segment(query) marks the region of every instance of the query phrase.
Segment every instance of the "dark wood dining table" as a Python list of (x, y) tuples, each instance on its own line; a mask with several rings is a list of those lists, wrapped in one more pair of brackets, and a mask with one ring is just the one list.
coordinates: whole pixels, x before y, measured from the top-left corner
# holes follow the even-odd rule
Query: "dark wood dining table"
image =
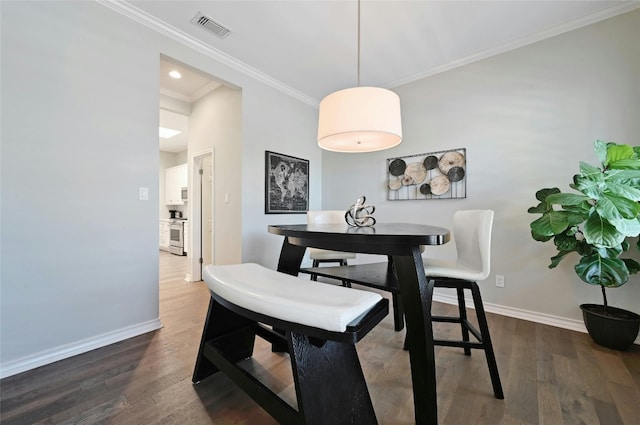
[(450, 239), (450, 231), (445, 228), (419, 224), (397, 223), (379, 223), (372, 227), (353, 227), (343, 224), (305, 225), (268, 225), (268, 231), (273, 234), (284, 236), (277, 271), (297, 276), (307, 247), (359, 253), (386, 255), (393, 261), (400, 289), (400, 293), (405, 315), (407, 334), (407, 343), (410, 359), (416, 425), (437, 425), (437, 404), (435, 360), (431, 319), (431, 308), (432, 290), (427, 283), (421, 254), (423, 245), (439, 245), (447, 243)]

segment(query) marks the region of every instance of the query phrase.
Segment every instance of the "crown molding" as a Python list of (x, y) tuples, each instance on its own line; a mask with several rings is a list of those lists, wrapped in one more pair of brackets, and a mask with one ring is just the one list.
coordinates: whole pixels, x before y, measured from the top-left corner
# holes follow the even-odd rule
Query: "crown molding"
[(221, 86), (222, 86), (222, 84), (216, 81), (212, 81), (191, 95), (191, 102), (194, 102), (214, 90)]
[(319, 101), (240, 61), (225, 53), (206, 44), (192, 36), (147, 13), (123, 0), (96, 0), (96, 2), (182, 44), (224, 64), (237, 71), (304, 103), (317, 108), (319, 104)]
[(534, 43), (605, 20), (640, 8), (640, 1), (636, 0), (632, 0), (615, 6), (606, 8), (566, 23), (564, 23), (513, 41), (504, 45), (458, 59), (438, 67), (397, 80), (391, 81), (379, 86), (386, 88), (392, 88), (407, 84), (438, 74), (503, 53), (523, 47), (527, 46)]
[(192, 103), (192, 99), (189, 97), (171, 90), (160, 88), (160, 94), (177, 99), (178, 100), (188, 103)]

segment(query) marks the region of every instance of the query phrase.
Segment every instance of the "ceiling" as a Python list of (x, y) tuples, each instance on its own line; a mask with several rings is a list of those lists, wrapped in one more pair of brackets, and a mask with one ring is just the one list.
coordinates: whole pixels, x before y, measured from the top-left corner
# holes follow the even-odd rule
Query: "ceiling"
[[(358, 81), (358, 2), (351, 0), (291, 0), (139, 1), (135, 0), (115, 2), (103, 0), (102, 3), (222, 62), (315, 106), (326, 95), (336, 90), (356, 86)], [(391, 88), (572, 30), (640, 7), (640, 1), (602, 1), (598, 0), (548, 1), (508, 0), (504, 1), (360, 0), (360, 84)], [(198, 95), (209, 82), (193, 70), (193, 87), (178, 87), (175, 82), (162, 77), (162, 89), (190, 99)], [(225, 38), (220, 38), (190, 21), (200, 12), (231, 31)], [(191, 84), (186, 79), (179, 84)]]
[[(160, 60), (160, 93), (190, 104), (222, 84), (206, 74), (163, 55)], [(176, 130), (181, 133), (168, 139), (159, 137), (159, 149), (163, 151), (177, 153), (187, 149), (188, 141), (188, 116), (164, 109), (160, 109), (159, 121), (160, 127)], [(178, 71), (182, 76), (178, 79), (173, 78), (168, 74), (172, 71)]]

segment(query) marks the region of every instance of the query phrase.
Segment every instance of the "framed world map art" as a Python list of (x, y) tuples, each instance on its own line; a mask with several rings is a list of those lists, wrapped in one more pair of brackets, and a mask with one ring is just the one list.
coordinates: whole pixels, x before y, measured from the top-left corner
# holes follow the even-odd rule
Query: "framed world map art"
[(466, 198), (466, 148), (427, 153), (387, 159), (387, 172), (388, 200), (422, 200)]
[(308, 211), (309, 199), (309, 161), (307, 160), (273, 152), (265, 151), (265, 214), (305, 213)]

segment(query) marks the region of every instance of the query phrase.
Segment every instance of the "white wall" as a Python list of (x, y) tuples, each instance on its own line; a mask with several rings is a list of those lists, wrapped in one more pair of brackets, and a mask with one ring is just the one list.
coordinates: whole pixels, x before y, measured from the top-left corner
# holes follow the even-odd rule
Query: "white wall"
[[(527, 213), (528, 207), (536, 205), (535, 192), (540, 188), (557, 186), (566, 191), (580, 161), (598, 163), (591, 147), (597, 138), (635, 145), (640, 144), (640, 11), (635, 11), (609, 20), (395, 89), (402, 101), (404, 141), (399, 147), (378, 153), (351, 155), (328, 153), (323, 154), (323, 209), (346, 209), (361, 194), (367, 195), (369, 203), (375, 205), (378, 221), (403, 221), (450, 226), (452, 213), (458, 209), (489, 208), (496, 210), (493, 241), (492, 274), (483, 286), (484, 301), (524, 313), (531, 311), (551, 323), (558, 318), (581, 322), (579, 303), (601, 302), (600, 290), (581, 282), (573, 272), (573, 259), (550, 271), (547, 267), (555, 251), (552, 245), (533, 242), (529, 232), (529, 222), (538, 217)], [(467, 147), (467, 199), (415, 201), (386, 201), (386, 158)], [(626, 286), (608, 291), (609, 301), (614, 305), (640, 312), (640, 278), (636, 274)], [(430, 249), (426, 255), (440, 256), (454, 255), (454, 245)], [(495, 274), (505, 275), (506, 288), (495, 288)], [(359, 261), (367, 262), (373, 259), (361, 256)]]
[[(274, 251), (263, 258), (259, 247), (279, 246), (282, 241), (268, 234), (262, 207), (264, 152), (266, 148), (310, 159), (315, 170), (311, 205), (320, 205), (320, 150), (312, 147), (316, 109), (280, 93), (258, 81), (131, 20), (95, 2), (0, 2), (2, 55), (1, 72), (1, 199), (0, 374), (6, 376), (123, 339), (158, 327), (158, 152), (159, 58), (162, 53), (243, 88), (242, 127), (254, 129), (242, 132), (242, 169), (250, 165), (251, 171), (244, 170), (240, 181), (244, 198), (255, 197), (260, 208), (242, 204), (242, 231), (229, 236), (255, 254), (247, 256), (273, 266), (278, 254)], [(149, 187), (150, 201), (138, 201), (138, 187)]]
[[(132, 24), (108, 19), (98, 24), (101, 10), (96, 5), (72, 3), (2, 3), (2, 206), (1, 337), (3, 374), (15, 366), (32, 366), (42, 359), (52, 360), (60, 353), (72, 353), (79, 347), (98, 341), (105, 342), (158, 328), (158, 149), (157, 145), (158, 91), (157, 54), (142, 51), (137, 44)], [(149, 187), (150, 201), (138, 201), (138, 187)], [(118, 28), (117, 37), (109, 28)]]
[[(241, 219), (242, 199), (241, 165), (242, 149), (242, 91), (224, 86), (221, 86), (193, 103), (190, 119), (189, 157), (194, 158), (210, 148), (214, 151), (214, 208), (213, 212), (214, 250), (214, 264), (228, 264), (241, 262), (242, 241), (240, 237), (242, 225)], [(200, 228), (198, 223), (194, 222), (190, 224), (193, 231), (193, 244), (199, 244)], [(228, 195), (229, 203), (224, 202), (226, 192)], [(194, 187), (193, 180), (189, 186)], [(195, 203), (189, 207), (196, 207)]]
[[(321, 151), (316, 142), (317, 130), (317, 109), (300, 108), (300, 103), (289, 97), (265, 87), (256, 87), (257, 91), (252, 98), (248, 98), (246, 89), (243, 104), (243, 119), (246, 123), (250, 116), (255, 118), (250, 125), (243, 125), (243, 135), (245, 142), (243, 146), (242, 165), (243, 199), (242, 219), (243, 225), (243, 262), (256, 262), (272, 268), (276, 268), (283, 237), (266, 233), (269, 224), (285, 224), (306, 223), (306, 214), (264, 214), (265, 166), (265, 151), (271, 151), (309, 160), (309, 208), (313, 210), (321, 208), (322, 175)], [(309, 264), (307, 258), (304, 265)]]

